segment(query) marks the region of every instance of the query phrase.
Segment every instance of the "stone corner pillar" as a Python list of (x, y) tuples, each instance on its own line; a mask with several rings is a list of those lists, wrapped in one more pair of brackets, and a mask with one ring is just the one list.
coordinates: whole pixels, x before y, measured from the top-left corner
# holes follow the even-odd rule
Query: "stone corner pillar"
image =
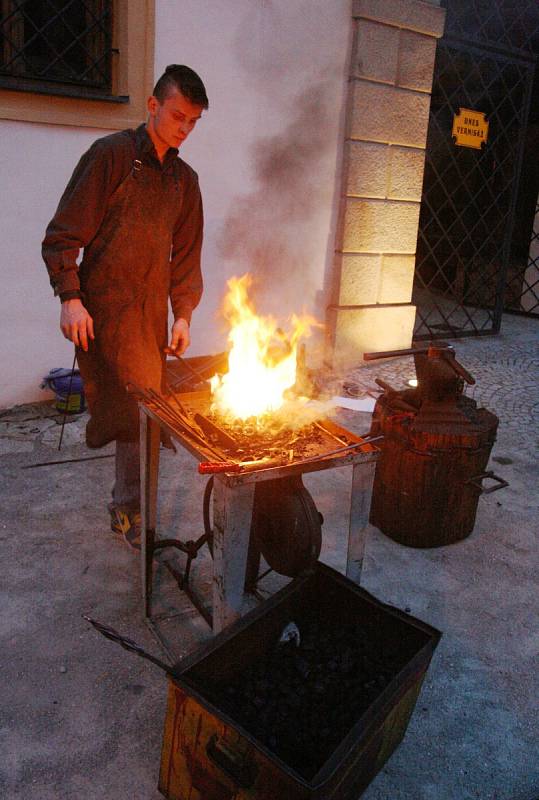
[(327, 318), (327, 360), (335, 366), (358, 364), (364, 352), (410, 347), (416, 310), (411, 302), (425, 153), (436, 42), (443, 33), (445, 11), (436, 4), (419, 0), (353, 0), (354, 43), (351, 62), (342, 176), (341, 204)]

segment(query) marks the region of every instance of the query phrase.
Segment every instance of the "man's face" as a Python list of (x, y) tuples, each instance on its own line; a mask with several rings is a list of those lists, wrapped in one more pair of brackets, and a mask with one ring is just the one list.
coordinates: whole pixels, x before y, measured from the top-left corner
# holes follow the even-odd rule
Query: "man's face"
[(202, 106), (194, 104), (175, 88), (166, 98), (162, 104), (153, 96), (148, 99), (148, 109), (150, 116), (149, 125), (154, 135), (157, 149), (165, 150), (170, 147), (179, 148), (193, 129), (204, 110)]

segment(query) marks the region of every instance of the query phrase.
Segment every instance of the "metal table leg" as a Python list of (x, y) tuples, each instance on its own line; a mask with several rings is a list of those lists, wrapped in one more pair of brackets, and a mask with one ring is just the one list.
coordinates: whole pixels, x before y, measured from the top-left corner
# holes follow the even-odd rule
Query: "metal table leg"
[(157, 517), (157, 502), (160, 432), (159, 425), (153, 420), (140, 407), (140, 469), (141, 491), (141, 575), (142, 585), (143, 611), (145, 619), (151, 617), (151, 609), (153, 574), (153, 554)]
[(213, 632), (217, 633), (237, 619), (242, 612), (249, 540), (254, 499), (255, 483), (251, 483), (233, 487), (229, 487), (216, 475), (214, 484), (213, 527), (213, 571)]
[(355, 464), (352, 470), (352, 481), (350, 513), (348, 547), (346, 571), (346, 576), (359, 585), (363, 562), (366, 538), (370, 528), (369, 517), (373, 483), (375, 474), (376, 462), (374, 461)]

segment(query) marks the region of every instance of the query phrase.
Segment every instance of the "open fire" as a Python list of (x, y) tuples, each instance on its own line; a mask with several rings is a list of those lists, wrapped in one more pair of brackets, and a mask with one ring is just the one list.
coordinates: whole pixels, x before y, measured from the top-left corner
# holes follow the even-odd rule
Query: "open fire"
[[(273, 318), (258, 315), (248, 295), (251, 280), (249, 274), (229, 280), (223, 312), (230, 325), (229, 336), (230, 350), (227, 356), (228, 372), (223, 353), (219, 358), (199, 357), (196, 369), (180, 360), (180, 381), (170, 383), (170, 394), (166, 397), (149, 388), (130, 387), (150, 411), (201, 460), (199, 471), (203, 473), (249, 471), (271, 468), (314, 470), (319, 468), (314, 462), (324, 458), (324, 468), (355, 458), (354, 448), (368, 446), (364, 438), (355, 436), (330, 420), (335, 408), (332, 400), (320, 398), (320, 383), (317, 375), (305, 368), (304, 358), (298, 358), (299, 337), (307, 336), (318, 323), (311, 317), (292, 316), (288, 332), (283, 332)], [(198, 377), (197, 387), (191, 391), (177, 391), (174, 387), (185, 381), (186, 375)], [(214, 374), (208, 386), (205, 379), (215, 370), (217, 362), (222, 365), (223, 373)], [(199, 388), (202, 380), (206, 388)]]
[(291, 317), (291, 331), (286, 334), (272, 317), (258, 315), (248, 295), (251, 279), (248, 273), (239, 278), (233, 277), (228, 282), (228, 292), (225, 298), (223, 313), (230, 326), (228, 338), (230, 343), (229, 360), (229, 371), (223, 375), (215, 375), (211, 380), (212, 404), (210, 410), (228, 422), (256, 418), (259, 426), (264, 418), (286, 417), (290, 421), (293, 411), (289, 404), (304, 406), (307, 400), (293, 400), (289, 393), (296, 382), (297, 348), (300, 337), (309, 335), (313, 325), (318, 323), (310, 316)]

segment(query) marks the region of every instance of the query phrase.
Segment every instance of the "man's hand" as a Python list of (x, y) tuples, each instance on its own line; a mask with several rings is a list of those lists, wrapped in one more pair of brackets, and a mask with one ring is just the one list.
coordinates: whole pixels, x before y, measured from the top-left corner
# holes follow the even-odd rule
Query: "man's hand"
[(190, 344), (190, 335), (188, 322), (182, 318), (177, 318), (172, 327), (170, 345), (165, 352), (169, 352), (173, 355), (179, 357), (186, 351)]
[(95, 339), (94, 334), (93, 320), (79, 298), (64, 301), (61, 306), (61, 310), (60, 327), (64, 337), (73, 342), (76, 346), (80, 346), (84, 351), (88, 351), (88, 339)]

